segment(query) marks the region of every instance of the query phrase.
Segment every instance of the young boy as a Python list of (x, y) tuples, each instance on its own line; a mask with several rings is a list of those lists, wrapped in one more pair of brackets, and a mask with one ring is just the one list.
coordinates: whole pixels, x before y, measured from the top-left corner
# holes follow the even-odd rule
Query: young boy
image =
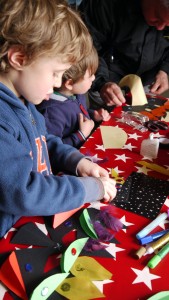
[[(34, 104), (38, 104), (44, 99), (48, 100), (55, 86), (59, 88), (64, 71), (90, 53), (92, 46), (90, 37), (86, 28), (77, 14), (65, 5), (57, 4), (57, 0), (9, 0), (0, 0), (0, 108), (0, 226), (0, 236), (2, 237), (21, 216), (51, 215), (78, 207), (84, 203), (102, 199), (110, 201), (114, 198), (116, 193), (115, 182), (108, 177), (108, 172), (85, 158), (78, 150), (68, 145), (64, 145), (60, 139), (46, 132), (44, 118), (36, 109)], [(83, 177), (78, 177), (70, 175), (54, 176), (59, 171), (63, 171)]]
[(60, 137), (64, 144), (68, 144), (78, 148), (85, 142), (86, 138), (90, 135), (95, 123), (94, 124), (93, 120), (97, 122), (104, 120), (104, 121), (108, 120), (110, 116), (108, 112), (102, 108), (98, 110), (87, 109), (86, 100), (86, 95), (85, 95), (90, 88), (95, 77), (94, 75), (97, 69), (98, 65), (98, 56), (96, 51), (93, 46), (91, 53), (82, 60), (78, 64), (74, 65), (68, 70), (63, 74), (62, 80), (62, 84), (60, 88), (55, 90), (54, 94), (50, 95), (50, 101), (44, 101), (36, 108), (44, 115), (48, 132)]

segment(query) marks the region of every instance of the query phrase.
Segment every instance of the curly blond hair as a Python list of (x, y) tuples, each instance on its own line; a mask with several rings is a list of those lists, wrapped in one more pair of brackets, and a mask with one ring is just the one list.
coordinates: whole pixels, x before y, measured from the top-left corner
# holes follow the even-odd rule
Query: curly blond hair
[(14, 46), (22, 50), (27, 58), (27, 64), (29, 64), (41, 55), (45, 54), (49, 56), (55, 56), (61, 59), (62, 62), (71, 64), (76, 63), (82, 59), (91, 52), (92, 46), (92, 42), (91, 37), (86, 27), (77, 12), (71, 9), (64, 1), (54, 0), (0, 0), (0, 71), (6, 72), (9, 68), (8, 55), (8, 50)]
[(88, 72), (92, 75), (96, 73), (98, 66), (99, 61), (97, 52), (93, 45), (90, 53), (86, 56), (79, 62), (71, 66), (71, 68), (65, 71), (62, 77), (62, 81), (63, 83), (68, 80), (71, 79), (73, 83), (75, 83), (79, 81), (85, 74), (88, 69), (90, 71)]

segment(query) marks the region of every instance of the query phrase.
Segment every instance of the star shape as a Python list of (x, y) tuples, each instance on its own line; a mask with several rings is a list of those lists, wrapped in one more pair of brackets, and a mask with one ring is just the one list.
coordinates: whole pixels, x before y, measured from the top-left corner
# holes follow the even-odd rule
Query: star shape
[(164, 203), (164, 205), (166, 205), (169, 209), (169, 199), (168, 197)]
[(138, 167), (136, 166), (138, 174), (139, 173), (145, 173), (143, 174), (148, 175), (148, 171), (151, 171), (144, 166), (140, 167)]
[(3, 299), (5, 295), (6, 292), (8, 291), (6, 287), (0, 282), (0, 294), (2, 298), (0, 299)]
[(126, 162), (126, 159), (132, 159), (130, 157), (126, 157), (126, 155), (124, 154), (120, 155), (114, 155), (118, 158), (115, 158), (115, 160), (121, 160), (125, 162)]
[[(125, 214), (120, 220), (122, 224), (126, 226), (127, 227), (134, 225), (135, 225), (135, 224), (127, 222), (126, 219)], [(122, 228), (123, 231), (126, 232), (126, 228)]]
[(143, 270), (136, 269), (134, 268), (130, 268), (134, 271), (137, 276), (135, 280), (134, 280), (132, 284), (140, 283), (142, 282), (151, 290), (152, 290), (152, 286), (151, 281), (155, 279), (161, 278), (161, 277), (150, 273), (150, 269), (146, 266)]
[(89, 208), (94, 208), (98, 210), (100, 210), (100, 208), (107, 205), (107, 204), (104, 203), (99, 201), (95, 201), (91, 203), (88, 207)]
[(91, 157), (93, 162), (97, 162), (103, 160), (101, 157), (100, 159), (96, 153), (95, 155), (90, 157), (90, 159)]
[(142, 136), (137, 135), (137, 133), (133, 133), (135, 134), (128, 134), (128, 139), (132, 139), (139, 140), (137, 139)]
[(106, 283), (107, 284), (114, 282), (113, 280), (103, 280), (101, 281), (92, 281), (93, 284), (99, 289), (102, 294), (103, 292), (103, 287)]
[(144, 157), (143, 155), (142, 160), (148, 160), (152, 161), (153, 159), (149, 157), (145, 156)]
[(35, 222), (36, 226), (46, 235), (48, 234), (45, 224), (43, 224)]
[(11, 229), (4, 235), (4, 239), (8, 238), (7, 237), (9, 232), (12, 232), (18, 230), (16, 229), (12, 227), (13, 228), (9, 228)]
[(158, 131), (157, 133), (153, 133), (153, 137), (156, 138), (154, 137), (158, 138), (165, 137), (164, 135), (160, 135), (160, 133)]
[[(125, 172), (120, 170), (119, 171), (118, 166), (114, 168), (113, 168), (118, 175), (118, 177), (120, 173), (124, 173)], [(109, 173), (110, 175), (112, 171), (112, 168), (107, 168), (107, 169)]]
[(116, 261), (116, 253), (121, 251), (125, 251), (125, 249), (115, 246), (117, 245), (113, 243), (111, 243), (104, 249), (111, 254)]
[(132, 144), (130, 143), (126, 144), (125, 144), (122, 149), (127, 149), (131, 151), (132, 151), (133, 148), (138, 148), (136, 146), (132, 146)]
[(104, 145), (97, 145), (96, 143), (95, 147), (96, 145), (96, 150), (101, 150), (105, 152), (105, 150)]

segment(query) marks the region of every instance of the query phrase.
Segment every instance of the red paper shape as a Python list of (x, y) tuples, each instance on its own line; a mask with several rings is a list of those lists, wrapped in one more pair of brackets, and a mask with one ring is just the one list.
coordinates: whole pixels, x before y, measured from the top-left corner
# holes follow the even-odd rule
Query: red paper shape
[(0, 279), (3, 283), (6, 286), (18, 296), (22, 299), (24, 300), (28, 300), (28, 295), (27, 297), (25, 286), (22, 277), (20, 269), (15, 252), (13, 251), (9, 256), (7, 260), (5, 261), (0, 270)]

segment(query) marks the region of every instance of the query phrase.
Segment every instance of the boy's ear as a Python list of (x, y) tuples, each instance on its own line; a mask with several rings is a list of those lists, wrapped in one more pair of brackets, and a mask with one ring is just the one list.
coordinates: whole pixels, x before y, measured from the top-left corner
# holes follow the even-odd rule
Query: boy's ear
[(20, 48), (16, 47), (11, 47), (8, 51), (8, 60), (10, 64), (14, 69), (18, 70), (22, 70), (23, 66), (24, 66), (26, 61), (26, 57), (22, 50)]
[(64, 84), (66, 89), (70, 90), (70, 92), (73, 88), (73, 83), (72, 79), (67, 79), (69, 80), (66, 80)]

